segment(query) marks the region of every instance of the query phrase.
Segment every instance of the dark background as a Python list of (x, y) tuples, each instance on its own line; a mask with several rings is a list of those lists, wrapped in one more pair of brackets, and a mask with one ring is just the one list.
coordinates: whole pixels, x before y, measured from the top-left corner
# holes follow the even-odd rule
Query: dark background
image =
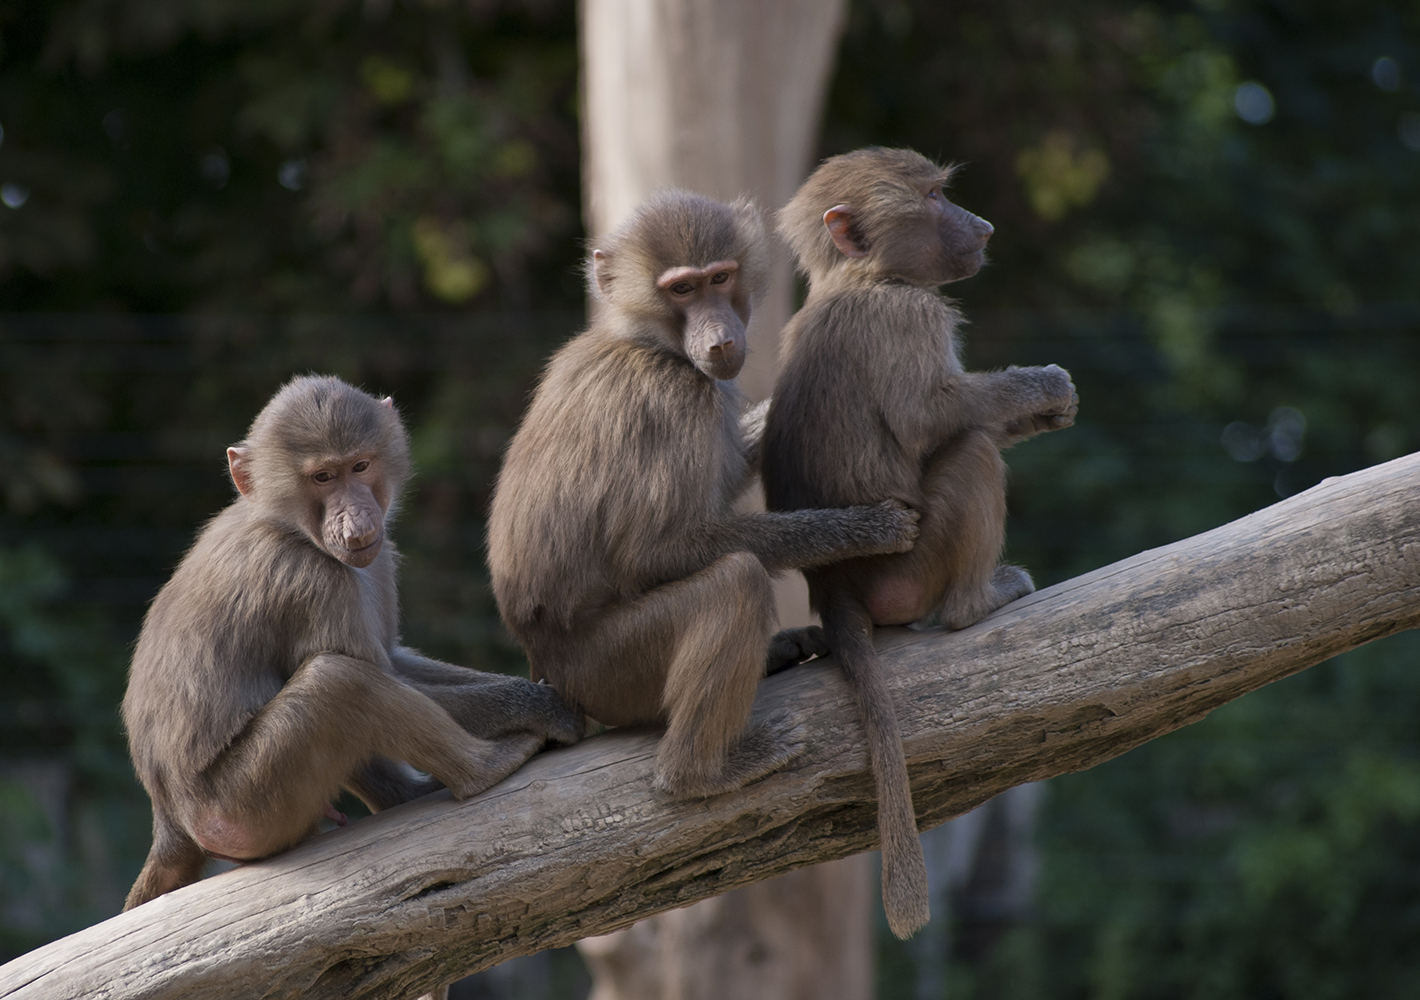
[[(132, 776), (117, 718), (128, 652), (145, 607), (203, 521), (231, 498), (222, 455), (277, 386), (295, 372), (329, 371), (397, 399), (411, 427), (418, 474), (399, 524), (406, 640), (430, 653), (481, 668), (519, 671), (522, 657), (496, 621), (481, 552), (488, 488), (542, 358), (579, 326), (582, 311), (575, 17), (571, 2), (263, 0), (11, 0), (0, 5), (0, 960), (114, 913), (148, 846), (148, 803)], [(1216, 525), (1319, 482), (1420, 448), (1420, 3), (854, 0), (831, 91), (821, 153), (872, 143), (906, 145), (963, 165), (952, 197), (995, 224), (991, 267), (954, 289), (969, 314), (968, 361), (976, 367), (1057, 362), (1072, 370), (1082, 399), (1078, 426), (1014, 449), (1008, 553), (1045, 584)], [(1049, 782), (1035, 840), (1041, 873), (1031, 908), (1005, 917), (958, 910), (946, 987), (952, 997), (1407, 998), (1420, 990), (1420, 642), (1405, 634), (1312, 669), (1097, 769)], [(884, 997), (912, 989), (914, 953), (885, 938), (879, 968)], [(565, 952), (555, 977), (503, 987), (505, 995), (567, 996), (586, 988)]]

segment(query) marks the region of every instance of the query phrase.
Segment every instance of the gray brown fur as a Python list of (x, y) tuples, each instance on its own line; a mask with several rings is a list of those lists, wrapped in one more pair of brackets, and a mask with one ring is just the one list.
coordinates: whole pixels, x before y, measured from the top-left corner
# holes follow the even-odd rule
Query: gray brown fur
[(980, 373), (963, 370), (955, 331), (961, 315), (936, 287), (976, 273), (992, 227), (946, 200), (942, 190), (951, 172), (908, 150), (868, 149), (832, 158), (819, 167), (779, 215), (779, 226), (809, 278), (809, 297), (784, 330), (783, 366), (766, 423), (762, 471), (770, 510), (844, 506), (893, 498), (922, 513), (920, 537), (911, 552), (857, 559), (807, 572), (812, 605), (822, 614), (827, 638), (856, 691), (878, 786), (884, 903), (893, 932), (905, 938), (927, 921), (926, 877), (899, 732), (871, 639), (873, 626), (927, 620), (961, 629), (1034, 588), (1021, 568), (999, 564), (1005, 525), (1005, 469), (999, 450), (1015, 441), (1073, 423), (1077, 402), (1068, 373), (1055, 366)]
[[(122, 711), (135, 767), (153, 802), (154, 843), (125, 908), (199, 879), (208, 854), (244, 860), (283, 851), (312, 832), (343, 786), (378, 811), (446, 784), (459, 798), (477, 793), (513, 771), (549, 739), (574, 743), (584, 723), (549, 687), (430, 660), (398, 644), (397, 556), (383, 529), (410, 469), (405, 431), (394, 408), (333, 378), (304, 377), (287, 384), (259, 414), (246, 441), (229, 451), (232, 473), (243, 495), (210, 522), (154, 600), (137, 643)], [(317, 488), (307, 463), (335, 470), (330, 481)], [(341, 471), (368, 460), (358, 477)]]
[[(765, 275), (764, 236), (758, 210), (744, 201), (729, 205), (681, 192), (668, 192), (650, 201), (594, 252), (590, 277), (603, 305), (592, 325), (552, 357), (499, 476), (489, 520), (489, 558), (495, 595), (506, 625), (527, 651), (534, 677), (545, 678), (590, 716), (609, 725), (666, 725), (657, 758), (657, 785), (674, 796), (706, 796), (734, 788), (782, 766), (801, 751), (799, 731), (777, 717), (746, 728), (774, 629), (770, 575), (781, 569), (819, 565), (855, 555), (906, 550), (915, 535), (915, 515), (894, 503), (770, 514), (736, 513), (732, 507), (748, 487), (756, 443), (740, 425), (741, 400), (731, 380), (743, 361), (743, 327)], [(664, 276), (695, 268), (693, 301), (674, 301)], [(791, 635), (775, 649), (797, 646)], [(712, 358), (711, 342), (727, 345)]]

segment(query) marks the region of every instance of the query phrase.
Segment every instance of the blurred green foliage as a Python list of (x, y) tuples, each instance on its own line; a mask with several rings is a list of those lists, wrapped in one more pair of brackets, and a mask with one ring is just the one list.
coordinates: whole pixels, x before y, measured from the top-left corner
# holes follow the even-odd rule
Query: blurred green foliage
[[(418, 474), (399, 526), (407, 639), (434, 654), (485, 668), (518, 670), (521, 658), (495, 621), (482, 566), (482, 515), (498, 460), (542, 357), (580, 321), (575, 15), (570, 1), (16, 0), (0, 9), (0, 721), (0, 959), (113, 911), (147, 846), (146, 803), (129, 772), (115, 714), (128, 647), (144, 608), (203, 520), (231, 498), (221, 455), (280, 381), (301, 370), (331, 371), (397, 398), (412, 428)], [(974, 366), (1060, 362), (1074, 373), (1083, 403), (1078, 426), (1014, 449), (1009, 554), (1048, 583), (1218, 524), (1318, 482), (1420, 447), (1420, 4), (1409, 2), (1042, 0), (854, 0), (825, 119), (824, 154), (870, 143), (903, 144), (960, 164), (954, 198), (994, 223), (993, 265), (960, 287)], [(1050, 787), (1040, 835), (1042, 878), (1037, 910), (990, 936), (961, 934), (947, 987), (952, 997), (1407, 997), (1420, 989), (1420, 744), (1413, 635), (1362, 649), (1229, 705), (1201, 723)], [(883, 996), (913, 993), (912, 955), (884, 939)]]
[(314, 311), (480, 305), (526, 306), (550, 296), (575, 305), (579, 282), (532, 274), (575, 261), (577, 172), (575, 24), (571, 5), (548, 2), (435, 3), (172, 0), (17, 2), (0, 7), (0, 173), (18, 205), (0, 215), (0, 309), (115, 309), (160, 312), (213, 309)]

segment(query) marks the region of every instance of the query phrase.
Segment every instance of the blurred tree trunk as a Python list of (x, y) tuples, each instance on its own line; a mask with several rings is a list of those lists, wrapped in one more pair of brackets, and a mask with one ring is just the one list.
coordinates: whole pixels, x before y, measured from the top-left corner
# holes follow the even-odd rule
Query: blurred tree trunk
[[(769, 214), (787, 202), (811, 167), (831, 65), (847, 10), (844, 0), (584, 0), (580, 3), (585, 222), (592, 239), (622, 222), (645, 197), (661, 187), (678, 186), (723, 199), (749, 194)], [(871, 860), (865, 855), (810, 868), (657, 917), (578, 945), (595, 976), (594, 1000), (642, 1000), (706, 998), (864, 1000), (872, 995), (873, 959)], [(778, 333), (793, 309), (793, 273), (788, 251), (775, 240), (771, 279), (749, 327), (750, 355), (739, 381), (751, 401), (768, 396), (777, 367)], [(781, 625), (806, 623), (810, 615), (803, 581), (795, 574), (776, 589)]]

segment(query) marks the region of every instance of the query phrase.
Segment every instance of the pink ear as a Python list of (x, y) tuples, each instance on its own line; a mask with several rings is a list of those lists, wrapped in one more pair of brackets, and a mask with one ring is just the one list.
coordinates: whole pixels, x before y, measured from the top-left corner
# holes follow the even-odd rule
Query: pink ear
[(380, 401), (382, 406), (393, 411), (394, 407), (392, 396), (388, 396)]
[(241, 496), (249, 496), (253, 486), (249, 461), (249, 449), (245, 446), (234, 446), (228, 448), (226, 453), (231, 477)]
[(601, 249), (594, 249), (592, 253), (592, 271), (594, 282), (599, 293), (604, 296), (609, 295), (611, 277), (607, 270), (607, 256)]
[(853, 213), (848, 205), (838, 205), (826, 211), (822, 218), (837, 249), (846, 256), (852, 258), (866, 257), (869, 251), (867, 246), (855, 239), (852, 233)]

